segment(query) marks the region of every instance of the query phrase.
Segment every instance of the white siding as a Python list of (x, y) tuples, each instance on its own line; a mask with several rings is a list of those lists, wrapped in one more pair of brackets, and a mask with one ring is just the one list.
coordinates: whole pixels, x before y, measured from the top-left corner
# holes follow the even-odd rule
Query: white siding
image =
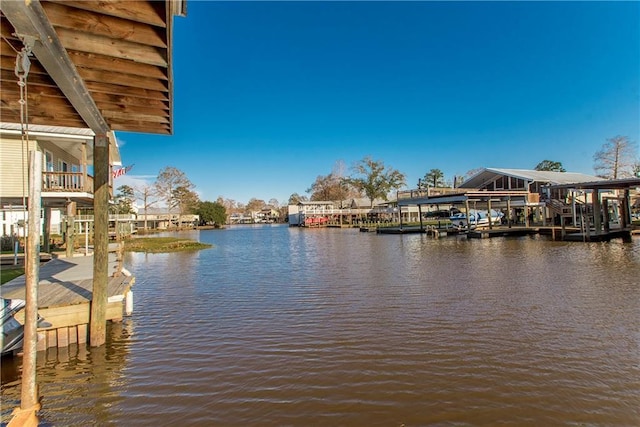
[[(0, 198), (17, 197), (23, 197), (23, 187), (25, 192), (28, 191), (28, 178), (27, 176), (28, 152), (23, 153), (23, 144), (21, 138), (2, 136), (0, 139)], [(33, 150), (36, 145), (34, 141), (30, 141), (28, 145), (28, 150)]]

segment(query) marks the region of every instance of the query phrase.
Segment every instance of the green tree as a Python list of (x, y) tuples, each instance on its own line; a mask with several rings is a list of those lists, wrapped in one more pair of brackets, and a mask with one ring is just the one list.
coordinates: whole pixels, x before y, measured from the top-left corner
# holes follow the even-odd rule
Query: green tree
[(173, 207), (177, 208), (178, 214), (178, 226), (182, 225), (181, 218), (184, 214), (194, 213), (197, 208), (199, 204), (199, 198), (196, 193), (185, 186), (177, 186), (174, 191), (172, 200)]
[(631, 141), (627, 136), (621, 136), (619, 135), (612, 138), (609, 138), (599, 151), (594, 154), (594, 169), (599, 176), (608, 179), (616, 179), (633, 177), (634, 170), (633, 169), (637, 161), (638, 148), (636, 143)]
[(432, 169), (426, 173), (423, 179), (424, 183), (425, 183), (429, 186), (434, 187), (440, 187), (444, 186), (444, 173), (439, 169)]
[(134, 189), (127, 185), (123, 185), (117, 188), (117, 192), (114, 198), (115, 205), (115, 209), (117, 214), (126, 214), (133, 213), (133, 207), (132, 205), (135, 200)]
[(376, 198), (381, 198), (387, 201), (388, 193), (392, 190), (396, 190), (405, 185), (405, 175), (402, 173), (392, 168), (387, 168), (382, 161), (375, 161), (370, 157), (366, 157), (353, 166), (353, 175), (343, 180), (348, 184), (352, 186), (359, 191), (365, 194), (371, 203), (371, 207), (373, 207), (373, 203)]
[(548, 160), (543, 160), (535, 166), (534, 170), (539, 171), (547, 171), (562, 172), (566, 172), (566, 171), (561, 162), (559, 162)]
[(199, 203), (195, 213), (200, 216), (200, 223), (206, 225), (213, 224), (216, 228), (220, 228), (222, 226), (226, 223), (227, 215), (225, 207), (221, 203), (206, 201), (204, 201)]

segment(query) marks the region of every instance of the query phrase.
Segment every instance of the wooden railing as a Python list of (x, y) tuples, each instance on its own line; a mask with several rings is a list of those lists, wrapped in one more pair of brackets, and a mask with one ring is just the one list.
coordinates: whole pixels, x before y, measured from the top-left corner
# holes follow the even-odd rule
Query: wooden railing
[(87, 174), (85, 182), (85, 175), (81, 172), (43, 172), (43, 191), (62, 192), (84, 192), (93, 193), (93, 177)]
[(397, 192), (397, 199), (400, 200), (431, 197), (434, 196), (460, 194), (465, 192), (465, 189), (440, 187), (435, 188), (430, 186), (429, 188), (419, 189), (403, 190)]

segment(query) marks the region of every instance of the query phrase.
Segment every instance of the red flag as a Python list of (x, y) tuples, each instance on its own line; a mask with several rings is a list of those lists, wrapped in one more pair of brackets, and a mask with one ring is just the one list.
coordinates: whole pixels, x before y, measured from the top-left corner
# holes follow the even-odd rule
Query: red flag
[(125, 174), (130, 171), (133, 166), (133, 165), (126, 167), (122, 167), (116, 170), (112, 171), (112, 175), (113, 179), (115, 179)]

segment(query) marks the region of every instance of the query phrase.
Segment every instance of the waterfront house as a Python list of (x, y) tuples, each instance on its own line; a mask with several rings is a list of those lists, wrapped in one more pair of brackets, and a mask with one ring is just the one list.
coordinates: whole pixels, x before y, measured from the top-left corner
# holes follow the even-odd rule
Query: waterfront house
[[(16, 234), (23, 237), (26, 233), (23, 225), (26, 219), (26, 209), (28, 170), (28, 151), (35, 151), (42, 156), (42, 170), (34, 172), (42, 177), (42, 190), (41, 194), (43, 214), (44, 249), (48, 251), (49, 235), (64, 232), (69, 217), (74, 217), (78, 209), (88, 210), (93, 208), (94, 195), (92, 170), (93, 160), (93, 143), (94, 133), (90, 129), (55, 126), (31, 125), (28, 132), (28, 140), (22, 137), (21, 125), (13, 123), (0, 123), (0, 183), (0, 206), (2, 210), (3, 226), (3, 234)], [(114, 133), (108, 133), (109, 148), (109, 169), (121, 166), (121, 162), (118, 144)], [(109, 193), (113, 194), (113, 174), (109, 174)]]
[(144, 229), (161, 230), (166, 230), (172, 228), (177, 228), (181, 229), (188, 228), (194, 228), (199, 224), (200, 216), (196, 214), (180, 214), (166, 211), (166, 209), (153, 208), (146, 210), (140, 210), (137, 214), (136, 220), (138, 229)]
[(312, 224), (333, 225), (358, 224), (364, 222), (388, 222), (397, 221), (400, 214), (404, 216), (404, 221), (418, 221), (418, 207), (409, 207), (400, 212), (397, 206), (396, 200), (374, 199), (373, 204), (369, 198), (351, 198), (338, 201), (302, 201), (295, 205), (288, 205), (288, 222), (290, 226), (305, 226), (305, 221)]
[[(638, 179), (621, 180), (617, 183), (603, 180), (596, 176), (571, 172), (559, 172), (511, 169), (485, 168), (466, 180), (449, 194), (437, 195), (428, 195), (420, 190), (411, 190), (399, 193), (399, 205), (401, 209), (411, 206), (426, 207), (472, 209), (497, 209), (502, 210), (508, 223), (528, 226), (534, 223), (545, 225), (571, 225), (577, 227), (582, 227), (601, 224), (601, 218), (606, 216), (608, 225), (628, 224), (627, 220), (621, 219), (629, 209), (629, 190)], [(605, 205), (606, 213), (600, 212)], [(622, 193), (626, 191), (626, 199)]]
[(278, 222), (280, 214), (279, 211), (270, 207), (266, 207), (257, 212), (255, 212), (253, 216), (256, 223), (274, 223)]

